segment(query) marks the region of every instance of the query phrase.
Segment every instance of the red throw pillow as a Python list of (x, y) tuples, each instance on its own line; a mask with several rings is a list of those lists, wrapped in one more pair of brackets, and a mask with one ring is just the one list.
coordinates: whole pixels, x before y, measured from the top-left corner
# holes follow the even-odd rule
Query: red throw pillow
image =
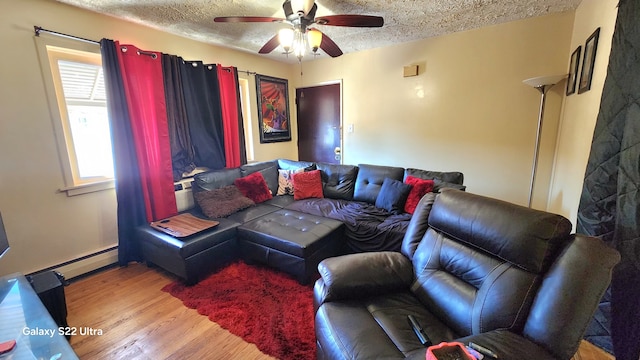
[(412, 186), (411, 190), (405, 203), (404, 211), (408, 213), (413, 214), (416, 208), (418, 203), (423, 196), (427, 193), (432, 192), (434, 187), (434, 180), (428, 180), (422, 179), (412, 176), (406, 176), (405, 183)]
[(299, 200), (309, 198), (323, 198), (323, 191), (320, 170), (313, 170), (313, 171), (297, 173), (293, 174), (294, 198), (295, 200)]
[(272, 198), (272, 195), (262, 174), (258, 171), (244, 177), (236, 179), (233, 184), (241, 191), (243, 195), (252, 200), (257, 204), (268, 200)]

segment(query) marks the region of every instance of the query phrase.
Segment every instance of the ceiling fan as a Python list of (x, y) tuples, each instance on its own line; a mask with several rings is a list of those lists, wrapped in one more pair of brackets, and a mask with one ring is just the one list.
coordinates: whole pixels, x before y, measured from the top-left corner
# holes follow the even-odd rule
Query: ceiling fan
[(285, 0), (282, 6), (286, 18), (251, 16), (230, 16), (214, 18), (214, 22), (234, 23), (243, 22), (266, 22), (283, 23), (291, 26), (282, 29), (274, 36), (259, 50), (260, 55), (270, 53), (281, 44), (286, 54), (293, 52), (300, 62), (308, 45), (315, 55), (319, 48), (332, 57), (340, 57), (343, 53), (336, 43), (318, 29), (311, 27), (313, 24), (320, 25), (352, 27), (383, 27), (384, 19), (378, 16), (345, 14), (316, 17), (317, 5), (314, 0)]

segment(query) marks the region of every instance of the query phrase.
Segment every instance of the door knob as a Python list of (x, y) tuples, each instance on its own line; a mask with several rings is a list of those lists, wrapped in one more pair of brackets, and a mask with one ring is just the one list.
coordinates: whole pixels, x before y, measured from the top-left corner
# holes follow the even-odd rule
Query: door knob
[(341, 148), (339, 147), (335, 147), (334, 152), (334, 154), (338, 155), (341, 154)]

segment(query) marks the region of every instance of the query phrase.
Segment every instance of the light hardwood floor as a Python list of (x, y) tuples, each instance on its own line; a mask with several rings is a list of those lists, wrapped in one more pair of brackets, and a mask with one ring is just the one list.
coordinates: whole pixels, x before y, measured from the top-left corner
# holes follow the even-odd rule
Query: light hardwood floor
[[(65, 289), (70, 327), (75, 328), (78, 334), (72, 337), (70, 343), (81, 359), (264, 359), (274, 359), (259, 351), (255, 346), (230, 333), (194, 310), (186, 308), (181, 301), (162, 291), (162, 287), (176, 279), (158, 269), (150, 269), (141, 264), (133, 264), (125, 268), (112, 268), (73, 282)], [(615, 359), (587, 342), (583, 342), (573, 360), (610, 360)]]

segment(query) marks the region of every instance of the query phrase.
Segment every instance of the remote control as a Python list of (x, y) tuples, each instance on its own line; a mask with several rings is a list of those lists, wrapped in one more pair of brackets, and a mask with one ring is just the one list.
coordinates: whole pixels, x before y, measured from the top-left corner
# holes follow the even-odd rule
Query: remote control
[(408, 315), (408, 319), (412, 327), (414, 332), (423, 346), (431, 345), (431, 342), (425, 333), (415, 317), (412, 315)]

